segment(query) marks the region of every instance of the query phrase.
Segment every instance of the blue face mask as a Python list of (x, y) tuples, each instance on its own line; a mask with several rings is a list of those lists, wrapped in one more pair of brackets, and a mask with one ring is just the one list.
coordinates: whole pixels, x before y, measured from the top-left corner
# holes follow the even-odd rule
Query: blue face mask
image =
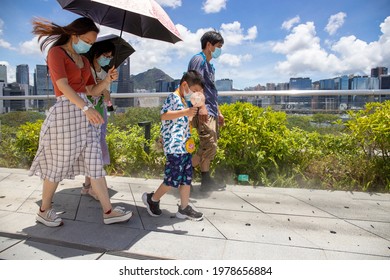
[(76, 44), (72, 42), (72, 46), (76, 53), (80, 54), (88, 52), (92, 46), (92, 45), (89, 44), (85, 42), (81, 39), (79, 37), (79, 41)]
[(103, 55), (101, 55), (97, 60), (98, 64), (102, 67), (109, 65), (109, 64), (111, 60), (111, 59), (106, 57)]
[(190, 88), (188, 92), (184, 91), (184, 99), (188, 102), (192, 101), (191, 100), (191, 97), (193, 93), (193, 90), (192, 92)]
[(222, 51), (221, 48), (216, 47), (214, 51), (211, 55), (213, 56), (211, 57), (215, 59), (218, 58), (220, 56)]

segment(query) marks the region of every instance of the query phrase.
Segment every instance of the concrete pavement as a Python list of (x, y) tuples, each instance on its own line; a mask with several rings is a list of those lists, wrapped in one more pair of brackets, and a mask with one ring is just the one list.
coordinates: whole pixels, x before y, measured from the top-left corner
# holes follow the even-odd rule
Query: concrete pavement
[(162, 180), (107, 176), (112, 205), (128, 206), (135, 213), (130, 221), (124, 224), (108, 225), (103, 224), (100, 204), (91, 197), (79, 195), (83, 177), (61, 182), (53, 202), (55, 210), (63, 212), (64, 227), (49, 228), (35, 222), (35, 217), (41, 197), (42, 184), (38, 177), (28, 177), (27, 170), (0, 168), (0, 259), (13, 260), (28, 260), (73, 259), (78, 260), (151, 259), (208, 260), (309, 260), (342, 259), (355, 260), (359, 259), (390, 260), (390, 194), (279, 188), (271, 188), (236, 185), (228, 185), (225, 190), (206, 193), (199, 192), (196, 182), (190, 200), (192, 205), (206, 215), (202, 222), (176, 219), (175, 214), (179, 200), (178, 192), (173, 190), (161, 200), (162, 217), (149, 217), (141, 199), (142, 193), (155, 190)]

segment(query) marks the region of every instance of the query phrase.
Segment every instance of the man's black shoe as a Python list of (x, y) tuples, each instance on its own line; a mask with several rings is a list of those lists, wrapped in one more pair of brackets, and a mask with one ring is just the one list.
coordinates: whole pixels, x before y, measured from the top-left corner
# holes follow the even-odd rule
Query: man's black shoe
[(206, 192), (214, 190), (219, 190), (227, 188), (225, 187), (227, 186), (223, 183), (219, 183), (215, 182), (215, 180), (210, 177), (209, 178), (202, 180), (200, 188), (201, 193), (202, 192)]

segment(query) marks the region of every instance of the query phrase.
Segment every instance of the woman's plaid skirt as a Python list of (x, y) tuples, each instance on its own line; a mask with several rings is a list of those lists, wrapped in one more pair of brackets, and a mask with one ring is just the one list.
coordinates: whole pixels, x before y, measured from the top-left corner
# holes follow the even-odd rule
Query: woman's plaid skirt
[[(45, 120), (41, 128), (38, 150), (31, 166), (29, 173), (30, 176), (37, 175), (52, 182), (59, 182), (65, 179), (74, 179), (76, 175), (83, 175), (96, 179), (106, 175), (103, 165), (102, 153), (100, 143), (100, 125), (92, 125), (87, 119), (85, 113), (74, 104), (64, 97), (58, 97), (55, 105), (51, 107)], [(82, 93), (80, 96), (87, 102), (86, 96)]]

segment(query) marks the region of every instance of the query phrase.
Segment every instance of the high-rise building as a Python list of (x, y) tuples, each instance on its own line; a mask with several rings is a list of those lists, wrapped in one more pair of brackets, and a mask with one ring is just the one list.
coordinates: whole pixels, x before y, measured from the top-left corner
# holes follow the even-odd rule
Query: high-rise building
[(0, 82), (2, 82), (6, 84), (7, 82), (7, 66), (5, 65), (1, 65), (0, 63)]
[[(383, 75), (379, 77), (380, 81), (380, 89), (390, 89), (390, 75)], [(390, 100), (390, 95), (381, 95), (380, 97), (380, 101), (389, 100)]]
[[(349, 78), (347, 75), (343, 75), (343, 76), (335, 78), (335, 89), (338, 90), (348, 90), (349, 88)], [(339, 97), (339, 107), (340, 109), (344, 109), (348, 106), (347, 105), (351, 103), (351, 96), (343, 93)]]
[(386, 67), (375, 67), (377, 68), (372, 68), (371, 71), (371, 77), (376, 77), (378, 78), (382, 75), (387, 75), (388, 73), (388, 68)]
[(16, 70), (16, 82), (20, 84), (25, 84), (29, 85), (29, 66), (26, 64), (20, 64), (22, 65), (17, 65)]
[[(366, 90), (379, 89), (379, 78), (377, 77), (360, 76), (356, 76), (352, 78), (351, 85), (351, 90)], [(371, 96), (353, 96), (352, 99), (352, 105), (357, 108), (363, 108), (365, 104), (365, 103), (373, 101)]]
[(380, 89), (390, 89), (390, 75), (382, 75), (380, 78)]
[[(2, 88), (2, 95), (5, 96), (28, 96), (30, 87), (27, 84), (11, 83), (6, 86)], [(14, 111), (24, 111), (29, 108), (29, 100), (4, 100), (3, 103), (2, 113)]]
[[(289, 89), (292, 90), (311, 90), (312, 88), (312, 81), (311, 79), (307, 77), (303, 78), (299, 77), (300, 78), (290, 78), (289, 85)], [(295, 108), (310, 107), (311, 105), (311, 97), (309, 96), (307, 97), (287, 97), (288, 103), (288, 107), (292, 109)]]
[[(337, 101), (336, 103), (337, 98), (334, 96), (313, 96), (311, 105), (312, 109), (333, 110), (335, 110), (337, 105)], [(319, 90), (335, 90), (336, 88), (335, 79), (331, 78), (329, 79), (324, 79), (319, 81)]]
[[(134, 85), (132, 81), (130, 79), (130, 59), (129, 57), (125, 59), (125, 61), (119, 66), (118, 71), (119, 73), (117, 87), (117, 94), (124, 93), (130, 93), (134, 92)], [(117, 98), (114, 102), (116, 106), (124, 108), (125, 107), (133, 107), (134, 105), (134, 98)]]
[[(232, 91), (233, 89), (233, 80), (229, 79), (219, 79), (221, 80), (216, 80), (215, 84), (218, 91)], [(225, 103), (229, 104), (232, 103), (232, 97), (230, 96), (218, 96), (218, 103), (221, 104)]]
[(340, 90), (348, 90), (349, 83), (349, 79), (348, 76), (344, 75), (340, 77), (337, 77), (334, 79), (335, 83), (335, 89)]
[[(48, 73), (48, 69), (46, 65), (36, 65), (36, 68), (34, 74), (34, 95), (46, 96), (53, 95), (54, 93), (53, 85)], [(44, 109), (49, 107), (49, 105), (48, 100), (36, 100), (34, 103), (34, 107), (36, 107), (40, 109)]]

